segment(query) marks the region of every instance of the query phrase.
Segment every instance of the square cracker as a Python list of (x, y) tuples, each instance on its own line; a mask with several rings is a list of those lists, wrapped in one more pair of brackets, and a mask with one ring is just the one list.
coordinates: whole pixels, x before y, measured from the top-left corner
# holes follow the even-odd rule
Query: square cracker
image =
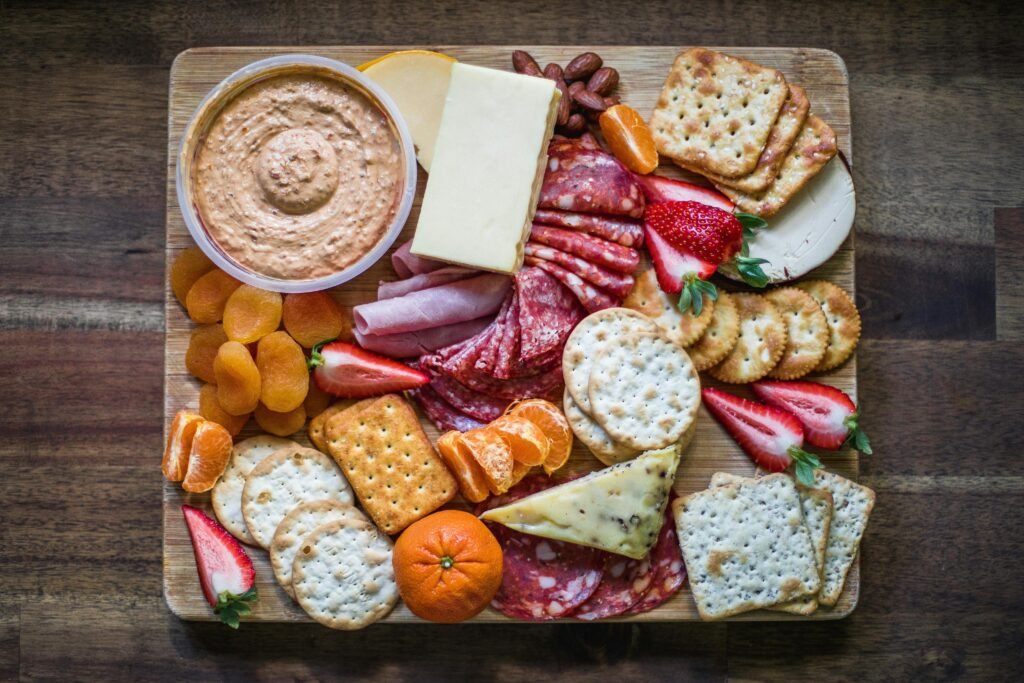
[(814, 548), (803, 518), (800, 499), (795, 483), (784, 473), (699, 491), (674, 501), (673, 508), (680, 546), (689, 574), (691, 589), (702, 620), (713, 620), (785, 602), (818, 592), (821, 582), (814, 559)]
[(855, 558), (875, 502), (875, 493), (870, 489), (834, 473), (815, 469), (815, 487), (829, 492), (835, 501), (824, 565), (823, 582), (819, 598), (821, 604), (831, 606), (836, 605), (843, 590), (847, 574)]
[[(831, 494), (821, 489), (811, 489), (798, 486), (805, 525), (810, 533), (815, 552), (815, 561), (819, 575), (823, 578), (825, 558), (833, 509), (833, 500)], [(818, 606), (817, 596), (809, 595), (793, 601), (767, 608), (771, 610), (806, 616), (814, 613)], [(711, 477), (710, 488), (745, 481), (744, 477), (723, 472), (717, 472)]]
[(836, 133), (816, 115), (810, 114), (795, 142), (784, 160), (774, 181), (763, 192), (748, 194), (721, 183), (715, 183), (716, 187), (733, 201), (739, 210), (763, 217), (774, 215), (812, 178), (838, 153)]
[[(745, 193), (758, 193), (768, 188), (777, 176), (782, 164), (804, 126), (809, 111), (810, 103), (805, 91), (800, 86), (789, 84), (789, 94), (773, 127), (755, 168), (750, 174), (735, 178), (731, 178), (704, 171), (705, 176), (714, 183), (723, 184)], [(702, 169), (696, 168), (687, 169), (700, 173)]]
[(789, 88), (781, 72), (745, 60), (702, 48), (691, 48), (678, 55), (669, 73), (650, 121), (650, 126), (659, 153), (689, 167), (729, 177), (745, 176), (754, 170), (789, 92)]
[(329, 419), (326, 428), (328, 449), (341, 468), (366, 511), (380, 528), (389, 534), (396, 534), (410, 524), (432, 512), (452, 499), (457, 491), (457, 483), (433, 448), (414, 411), (401, 396), (390, 394), (371, 401), (359, 410), (344, 411)]

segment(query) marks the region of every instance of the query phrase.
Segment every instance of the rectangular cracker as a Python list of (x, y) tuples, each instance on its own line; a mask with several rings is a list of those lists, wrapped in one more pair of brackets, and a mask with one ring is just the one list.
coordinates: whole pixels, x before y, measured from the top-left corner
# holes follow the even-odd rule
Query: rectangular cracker
[(650, 121), (650, 126), (659, 153), (689, 167), (728, 177), (745, 176), (754, 170), (789, 92), (783, 73), (746, 60), (702, 48), (692, 48), (678, 54), (667, 77)]
[[(805, 91), (800, 86), (789, 84), (789, 94), (773, 127), (755, 168), (750, 174), (736, 178), (731, 178), (706, 171), (705, 176), (714, 183), (722, 184), (748, 194), (758, 193), (768, 188), (777, 176), (782, 164), (802, 129), (808, 115), (810, 103)], [(689, 170), (700, 173), (700, 168), (688, 168), (683, 166)]]
[(800, 498), (794, 482), (783, 473), (758, 479), (724, 485), (697, 492), (675, 501), (673, 508), (681, 550), (688, 570), (691, 589), (702, 620), (713, 620), (789, 601), (818, 592), (821, 582), (814, 559), (814, 547), (809, 533), (804, 524)]
[(835, 605), (843, 590), (848, 572), (857, 554), (859, 546), (875, 503), (875, 493), (870, 489), (834, 473), (815, 469), (815, 487), (829, 492), (833, 496), (834, 507), (825, 559), (823, 582), (819, 598), (820, 604), (828, 606)]
[(748, 194), (721, 183), (715, 183), (716, 187), (734, 202), (739, 210), (763, 217), (774, 215), (812, 178), (838, 153), (836, 133), (816, 115), (810, 114), (794, 144), (785, 158), (774, 181), (763, 192)]
[(414, 411), (401, 396), (390, 394), (373, 400), (361, 409), (344, 411), (331, 418), (327, 424), (327, 447), (347, 478), (365, 510), (385, 533), (394, 534), (448, 502), (457, 493), (457, 483), (433, 448)]
[[(832, 495), (822, 489), (809, 489), (798, 485), (804, 523), (810, 533), (815, 552), (815, 562), (819, 575), (823, 580), (825, 557), (833, 509)], [(818, 606), (817, 596), (809, 595), (793, 601), (767, 608), (771, 610), (806, 616), (814, 613)], [(745, 481), (744, 477), (723, 472), (717, 472), (712, 476), (709, 488)]]

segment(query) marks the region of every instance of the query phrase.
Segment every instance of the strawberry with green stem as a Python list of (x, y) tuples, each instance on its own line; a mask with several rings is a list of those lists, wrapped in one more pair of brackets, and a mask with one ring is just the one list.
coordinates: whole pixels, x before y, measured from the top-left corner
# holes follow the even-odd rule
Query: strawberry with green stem
[(200, 583), (204, 596), (222, 622), (235, 629), (239, 627), (240, 617), (251, 613), (251, 603), (257, 600), (254, 565), (241, 544), (219, 523), (199, 509), (188, 505), (183, 505), (182, 510), (193, 547)]
[(369, 352), (353, 344), (334, 340), (315, 345), (307, 364), (319, 389), (335, 396), (345, 398), (361, 398), (405, 391), (421, 387), (429, 382), (430, 378), (427, 374), (395, 360)]
[(808, 443), (816, 447), (836, 450), (848, 444), (863, 454), (871, 454), (872, 450), (868, 436), (859, 425), (860, 411), (848, 395), (836, 388), (821, 383), (806, 381), (790, 381), (762, 380), (752, 384), (751, 388), (762, 401), (792, 413), (802, 423)]

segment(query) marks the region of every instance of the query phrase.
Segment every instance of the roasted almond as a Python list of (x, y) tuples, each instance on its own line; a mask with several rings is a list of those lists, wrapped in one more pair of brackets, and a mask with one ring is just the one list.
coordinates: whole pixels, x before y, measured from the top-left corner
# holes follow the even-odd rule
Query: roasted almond
[(590, 77), (587, 83), (587, 89), (600, 95), (607, 95), (619, 84), (619, 75), (616, 69), (609, 67), (601, 67), (594, 72)]
[(562, 67), (556, 63), (549, 63), (544, 67), (543, 74), (545, 78), (556, 81), (564, 80), (564, 75)]
[(555, 85), (561, 94), (558, 106), (557, 117), (557, 124), (562, 126), (566, 125), (572, 112), (573, 104), (573, 100), (569, 92), (568, 87), (563, 79), (559, 78), (554, 80)]
[(577, 135), (583, 132), (587, 127), (586, 119), (579, 113), (573, 113), (568, 119), (567, 123), (562, 128), (565, 133), (572, 135)]
[(514, 70), (518, 73), (533, 76), (541, 76), (542, 72), (537, 62), (529, 53), (521, 50), (516, 50), (512, 52), (512, 62)]
[(594, 52), (586, 52), (579, 55), (567, 64), (564, 70), (564, 78), (568, 81), (574, 81), (588, 78), (602, 66), (603, 62), (602, 58)]
[(569, 90), (573, 100), (583, 108), (593, 112), (602, 112), (607, 108), (602, 97), (594, 92), (589, 91), (581, 81), (576, 81), (569, 86)]

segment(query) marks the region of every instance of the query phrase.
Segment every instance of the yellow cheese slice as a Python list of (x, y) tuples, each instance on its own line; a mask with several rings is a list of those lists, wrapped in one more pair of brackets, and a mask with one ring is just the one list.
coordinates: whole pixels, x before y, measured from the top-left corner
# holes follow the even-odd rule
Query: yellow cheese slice
[(523, 244), (528, 236), (547, 157), (547, 148), (554, 126), (560, 94), (552, 81), (455, 62), (452, 71), (419, 218), (411, 250), (413, 254), (460, 265), (503, 273), (513, 273), (522, 265)]
[(523, 498), (508, 505), (487, 511), (481, 515), (482, 519), (499, 523), (517, 531), (556, 540), (588, 546), (637, 559), (645, 557), (656, 541), (664, 520), (664, 513), (680, 459), (680, 450), (675, 446), (643, 453), (636, 458), (592, 473), (583, 477)]

